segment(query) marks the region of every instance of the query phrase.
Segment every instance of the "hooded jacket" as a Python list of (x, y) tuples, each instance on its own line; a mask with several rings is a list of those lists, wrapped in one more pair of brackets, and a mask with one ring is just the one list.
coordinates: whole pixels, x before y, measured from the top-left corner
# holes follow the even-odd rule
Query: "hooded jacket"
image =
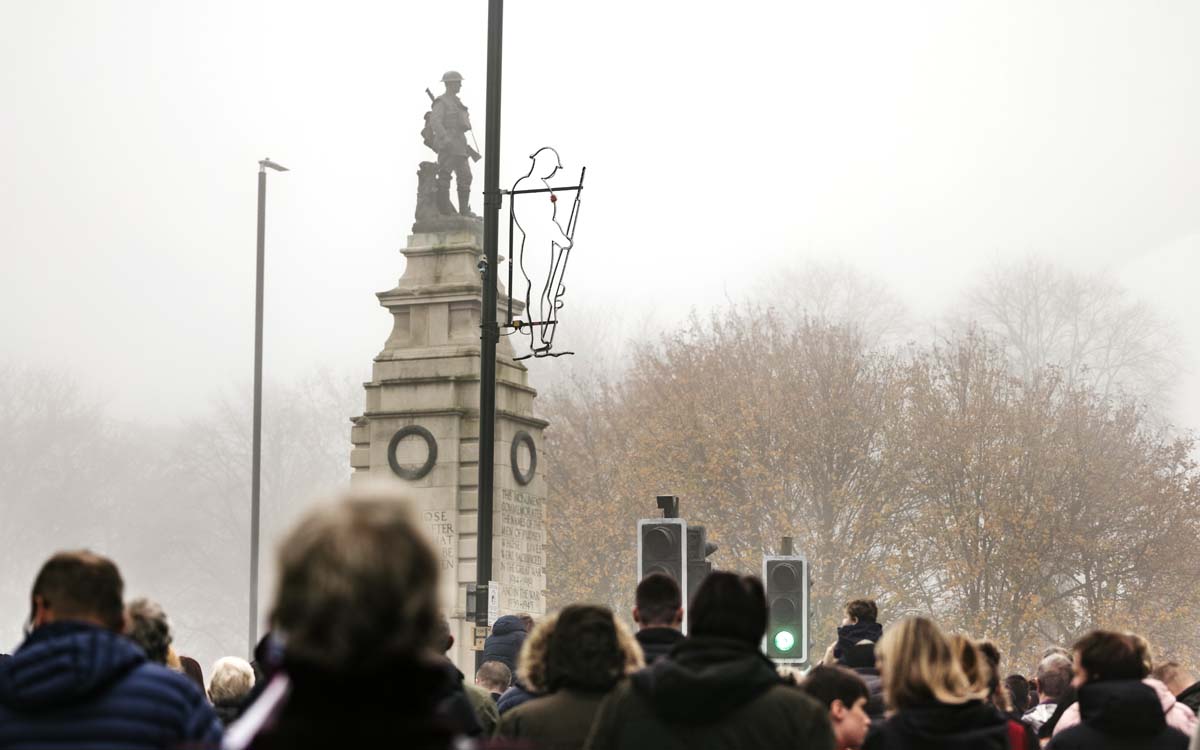
[(864, 640), (876, 644), (882, 636), (882, 625), (876, 622), (866, 622), (860, 621), (855, 623), (839, 626), (837, 630), (838, 638), (834, 648), (834, 657), (838, 659), (839, 663), (845, 663), (845, 655), (849, 649)]
[(1181, 750), (1188, 747), (1188, 738), (1181, 732), (1168, 726), (1157, 691), (1150, 686), (1136, 680), (1115, 680), (1090, 683), (1079, 688), (1077, 705), (1082, 716), (1082, 722), (1056, 733), (1048, 748), (1055, 750)]
[[(1166, 686), (1160, 681), (1150, 678), (1140, 681), (1153, 690), (1158, 697), (1161, 711), (1167, 724), (1189, 736), (1195, 731), (1198, 723), (1196, 715), (1190, 708), (1179, 702)], [(1052, 735), (1056, 737), (1062, 732), (1081, 723), (1081, 705), (1077, 702), (1065, 710)]]
[(1011, 747), (1009, 722), (992, 704), (979, 701), (970, 701), (963, 704), (948, 704), (936, 702), (900, 710), (880, 724), (873, 725), (863, 750), (1007, 750)]
[(498, 661), (506, 665), (515, 675), (517, 668), (517, 663), (519, 651), (527, 636), (524, 623), (517, 617), (512, 615), (506, 615), (497, 619), (484, 643), (483, 661)]
[(833, 737), (826, 710), (799, 689), (784, 683), (771, 663), (754, 645), (723, 638), (695, 636), (678, 643), (668, 656), (620, 683), (601, 705), (585, 748), (592, 750), (670, 750), (674, 748), (693, 750), (764, 750), (787, 747), (820, 750), (832, 750)]
[(29, 747), (83, 750), (157, 748), (172, 747), (219, 748), (222, 736), (221, 724), (202, 693), (183, 675), (148, 661), (142, 649), (124, 636), (87, 623), (67, 621), (44, 625), (32, 633), (12, 657), (0, 664), (0, 748)]
[(1200, 712), (1200, 682), (1196, 682), (1181, 692), (1176, 698), (1181, 703), (1192, 709), (1194, 713)]
[(674, 628), (665, 627), (648, 627), (637, 631), (635, 637), (642, 649), (645, 663), (650, 664), (662, 658), (666, 657), (674, 645), (685, 638), (682, 632)]

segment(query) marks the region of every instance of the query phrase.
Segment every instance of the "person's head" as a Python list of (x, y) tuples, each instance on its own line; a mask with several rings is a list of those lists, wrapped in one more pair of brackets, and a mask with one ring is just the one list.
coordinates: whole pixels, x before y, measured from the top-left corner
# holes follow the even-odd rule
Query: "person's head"
[(508, 666), (501, 662), (492, 660), (484, 662), (480, 667), (475, 676), (475, 684), (493, 693), (503, 693), (511, 685), (512, 673)]
[(870, 695), (866, 684), (853, 672), (842, 667), (821, 665), (812, 669), (801, 684), (802, 689), (827, 707), (834, 732), (837, 748), (859, 748), (864, 741), (871, 722), (866, 712), (866, 706)]
[(414, 660), (429, 648), (436, 648), (438, 562), (431, 545), (421, 531), (407, 502), (389, 486), (355, 486), (337, 502), (319, 505), (307, 513), (279, 545), (277, 592), (271, 615), (272, 625), (284, 639), (286, 658), (335, 673), (373, 673), (388, 669), (393, 662)]
[(900, 711), (935, 701), (950, 704), (960, 704), (970, 700), (986, 698), (986, 692), (973, 689), (958, 660), (953, 654), (948, 640), (931, 620), (921, 617), (910, 617), (890, 626), (876, 646), (876, 655), (885, 698), (891, 707)]
[(1192, 673), (1175, 661), (1168, 661), (1155, 666), (1150, 675), (1163, 683), (1174, 695), (1178, 695), (1196, 682)]
[(158, 603), (146, 598), (139, 598), (130, 602), (126, 609), (126, 635), (141, 647), (150, 661), (159, 664), (167, 665), (170, 649), (173, 639), (170, 623), (164, 610)]
[(450, 624), (445, 615), (439, 615), (438, 619), (435, 626), (434, 645), (435, 650), (439, 653), (448, 653), (455, 643), (455, 639), (451, 631)]
[(1097, 630), (1089, 633), (1074, 644), (1075, 672), (1073, 683), (1077, 688), (1089, 682), (1113, 680), (1140, 680), (1146, 677), (1150, 671), (1146, 653), (1140, 644), (1128, 634)]
[(44, 563), (35, 579), (31, 592), (29, 626), (34, 629), (53, 622), (70, 620), (90, 623), (114, 632), (120, 632), (124, 629), (123, 582), (117, 566), (110, 560), (87, 550), (58, 552)]
[(526, 633), (532, 633), (536, 625), (535, 621), (531, 614), (527, 613), (521, 613), (516, 616), (522, 623)]
[(1023, 712), (1029, 707), (1030, 700), (1029, 682), (1024, 676), (1016, 674), (1007, 676), (1004, 680), (1004, 687), (1011, 705), (1014, 709)]
[(255, 683), (255, 674), (250, 664), (243, 659), (233, 656), (220, 658), (214, 665), (207, 692), (211, 702), (215, 704), (237, 704), (250, 692)]
[(1042, 703), (1058, 703), (1068, 692), (1072, 684), (1073, 670), (1072, 660), (1065, 655), (1056, 651), (1045, 656), (1039, 664), (1037, 670), (1037, 689), (1040, 694)]
[(948, 638), (952, 651), (969, 683), (972, 691), (990, 694), (990, 685), (992, 678), (992, 670), (988, 661), (975, 642), (962, 634), (953, 634)]
[(847, 623), (876, 623), (878, 616), (878, 609), (875, 600), (857, 599), (848, 603), (845, 608)]
[(741, 576), (727, 571), (714, 571), (707, 576), (694, 595), (688, 613), (689, 634), (698, 637), (720, 637), (758, 646), (765, 634), (767, 625), (767, 606), (762, 582), (754, 576)]
[(184, 655), (180, 655), (179, 659), (181, 666), (181, 671), (199, 688), (201, 692), (205, 692), (205, 682), (201, 666), (194, 658)]
[(618, 622), (607, 608), (591, 605), (569, 605), (556, 615), (542, 620), (523, 644), (519, 658), (519, 673), (526, 686), (534, 692), (551, 693), (566, 688), (589, 692), (607, 692), (622, 677), (644, 665), (640, 647), (622, 624)]
[(670, 576), (663, 573), (650, 573), (637, 585), (635, 597), (635, 606), (632, 612), (633, 619), (639, 628), (660, 627), (680, 628), (683, 614), (681, 590), (677, 582)]

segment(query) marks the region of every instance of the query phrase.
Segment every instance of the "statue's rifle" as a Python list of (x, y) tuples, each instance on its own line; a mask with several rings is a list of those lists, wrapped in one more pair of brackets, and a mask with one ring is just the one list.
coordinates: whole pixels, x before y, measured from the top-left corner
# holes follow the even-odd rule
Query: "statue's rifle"
[[(468, 155), (473, 161), (477, 162), (482, 158), (477, 149), (477, 142), (475, 149), (468, 145), (466, 147)], [(430, 99), (431, 100), (431, 104), (436, 103), (436, 98), (432, 93), (428, 87), (425, 91)], [(471, 132), (473, 142), (474, 140), (473, 129)]]

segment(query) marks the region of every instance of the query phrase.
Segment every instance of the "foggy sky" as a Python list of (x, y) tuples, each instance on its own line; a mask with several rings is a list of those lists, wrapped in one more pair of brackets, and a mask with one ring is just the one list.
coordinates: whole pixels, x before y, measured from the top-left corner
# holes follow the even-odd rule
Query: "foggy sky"
[[(1194, 32), (1200, 25), (1200, 6), (1189, 2), (740, 3), (720, 9), (689, 3), (557, 3), (521, 0), (506, 9), (502, 185), (524, 174), (526, 156), (542, 144), (558, 147), (569, 176), (586, 163), (589, 175), (560, 337), (570, 346), (570, 305), (654, 310), (668, 320), (741, 294), (773, 266), (806, 257), (844, 260), (886, 280), (920, 313), (933, 314), (953, 303), (972, 273), (997, 259), (1040, 253), (1076, 268), (1106, 270), (1185, 323), (1200, 313), (1191, 288), (1200, 256), (1200, 88)], [(391, 325), (373, 294), (395, 284), (412, 215), (417, 161), (433, 157), (418, 138), (427, 98), (446, 68), (459, 69), (482, 144), (486, 3), (74, 2), (5, 3), (0, 88), (7, 114), (0, 121), (0, 240), (7, 268), (0, 285), (3, 357), (72, 368), (120, 415), (170, 421), (201, 409), (215, 389), (249, 381), (252, 349), (256, 160), (268, 155), (294, 171), (269, 176), (266, 371), (271, 378), (327, 363), (368, 370)], [(1200, 426), (1200, 400), (1186, 412)]]

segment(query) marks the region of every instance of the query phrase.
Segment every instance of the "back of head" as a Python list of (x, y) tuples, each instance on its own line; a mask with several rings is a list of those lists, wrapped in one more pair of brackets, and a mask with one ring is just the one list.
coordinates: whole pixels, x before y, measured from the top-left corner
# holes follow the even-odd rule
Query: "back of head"
[(696, 637), (717, 637), (735, 640), (757, 646), (765, 635), (767, 624), (767, 604), (761, 580), (752, 576), (743, 576), (723, 571), (715, 571), (707, 576), (695, 594), (688, 611), (689, 634)]
[(1175, 661), (1166, 661), (1154, 667), (1150, 675), (1165, 684), (1173, 694), (1180, 694), (1195, 682), (1190, 672)]
[(1089, 633), (1074, 644), (1073, 649), (1090, 682), (1113, 680), (1141, 680), (1149, 674), (1148, 651), (1131, 636), (1117, 632), (1096, 630)]
[(949, 638), (952, 651), (969, 683), (972, 690), (978, 692), (990, 692), (990, 684), (993, 672), (987, 659), (974, 642), (963, 634), (953, 634)]
[(126, 635), (144, 650), (148, 659), (153, 662), (166, 665), (168, 661), (169, 650), (173, 639), (170, 623), (164, 610), (158, 603), (146, 598), (132, 600), (127, 608), (127, 624)]
[(878, 621), (878, 608), (874, 600), (861, 599), (857, 599), (850, 602), (846, 605), (846, 612), (847, 616), (863, 623), (874, 623)]
[(969, 700), (986, 698), (986, 694), (973, 688), (958, 660), (952, 652), (950, 643), (932, 621), (922, 617), (912, 617), (893, 624), (884, 634), (876, 648), (876, 654), (881, 671), (881, 679), (886, 700), (894, 709), (902, 710), (935, 701), (951, 704), (960, 704)]
[(209, 698), (215, 704), (236, 704), (249, 694), (255, 683), (255, 677), (253, 669), (247, 661), (238, 657), (229, 656), (221, 658), (214, 664), (211, 678), (208, 689)]
[(86, 550), (57, 553), (44, 564), (36, 577), (31, 593), (31, 598), (40, 597), (59, 620), (83, 619), (97, 621), (110, 630), (120, 632), (124, 626), (123, 581), (117, 567), (111, 560)]
[(338, 502), (321, 505), (308, 512), (280, 544), (277, 593), (271, 619), (285, 639), (287, 659), (324, 670), (351, 674), (381, 672), (394, 662), (415, 659), (423, 651), (433, 647), (438, 614), (437, 597), (438, 564), (433, 549), (420, 530), (407, 503), (391, 489), (355, 487)]
[(869, 700), (870, 693), (866, 683), (856, 674), (848, 669), (838, 666), (821, 665), (810, 670), (801, 684), (801, 688), (828, 708), (832, 706), (833, 700), (840, 700), (845, 707), (852, 708), (859, 699)]
[(1067, 693), (1071, 685), (1073, 674), (1073, 666), (1071, 660), (1066, 656), (1057, 652), (1052, 652), (1039, 663), (1037, 670), (1037, 677), (1038, 689), (1044, 701), (1054, 703), (1059, 702)]
[(674, 624), (676, 616), (682, 605), (682, 595), (678, 583), (670, 576), (663, 573), (651, 573), (643, 578), (636, 588), (635, 603), (638, 610), (639, 621), (642, 626), (669, 626)]
[[(622, 639), (619, 626), (609, 609), (591, 605), (570, 605), (559, 613), (546, 645), (543, 689), (549, 692), (567, 688), (596, 692), (607, 691), (626, 673), (630, 656), (630, 638)], [(635, 645), (631, 647), (635, 653), (641, 652)]]
[(476, 683), (492, 692), (503, 693), (510, 686), (512, 679), (512, 672), (506, 665), (498, 661), (485, 661), (480, 667), (476, 675)]
[(181, 666), (182, 672), (199, 688), (202, 693), (205, 691), (205, 682), (202, 669), (197, 661), (192, 657), (181, 655), (179, 659)]
[(1015, 710), (1023, 712), (1029, 707), (1029, 682), (1024, 676), (1017, 674), (1007, 676), (1004, 680), (1004, 686)]

